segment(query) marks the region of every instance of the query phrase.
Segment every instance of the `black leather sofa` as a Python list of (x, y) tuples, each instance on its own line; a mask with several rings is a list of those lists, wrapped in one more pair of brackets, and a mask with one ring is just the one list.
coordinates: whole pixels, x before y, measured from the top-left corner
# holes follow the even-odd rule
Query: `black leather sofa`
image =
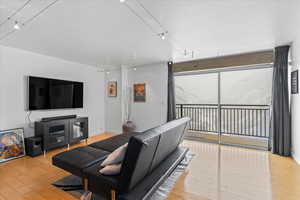
[[(168, 177), (184, 157), (188, 149), (179, 146), (188, 127), (190, 118), (183, 118), (166, 123), (163, 125), (146, 131), (141, 133), (132, 133), (119, 135), (84, 147), (80, 147), (75, 149), (57, 154), (52, 159), (52, 164), (82, 178), (86, 189), (106, 199), (116, 199), (137, 200), (149, 198), (160, 184)], [(115, 176), (106, 176), (99, 173), (101, 162), (113, 151), (128, 141), (128, 146), (122, 166), (120, 174)]]

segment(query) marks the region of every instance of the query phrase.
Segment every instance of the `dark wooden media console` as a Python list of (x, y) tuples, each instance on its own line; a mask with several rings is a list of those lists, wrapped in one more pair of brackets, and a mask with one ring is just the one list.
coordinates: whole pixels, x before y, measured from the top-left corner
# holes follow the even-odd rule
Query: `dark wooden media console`
[(88, 138), (88, 117), (75, 117), (69, 118), (56, 117), (52, 118), (47, 118), (47, 120), (43, 120), (39, 122), (35, 122), (35, 137), (41, 137), (43, 142), (43, 149), (44, 153), (49, 150), (65, 146), (68, 146), (72, 144), (80, 142), (80, 141)]

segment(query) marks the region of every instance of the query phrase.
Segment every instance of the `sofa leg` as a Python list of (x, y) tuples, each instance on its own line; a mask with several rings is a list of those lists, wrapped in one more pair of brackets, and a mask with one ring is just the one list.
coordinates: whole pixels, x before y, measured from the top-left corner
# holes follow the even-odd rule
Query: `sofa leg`
[(80, 200), (92, 200), (92, 192), (85, 192), (83, 193), (85, 194), (81, 195)]
[(83, 180), (84, 191), (87, 192), (88, 190), (88, 180), (89, 179), (85, 178)]
[(116, 190), (111, 190), (111, 200), (116, 200)]

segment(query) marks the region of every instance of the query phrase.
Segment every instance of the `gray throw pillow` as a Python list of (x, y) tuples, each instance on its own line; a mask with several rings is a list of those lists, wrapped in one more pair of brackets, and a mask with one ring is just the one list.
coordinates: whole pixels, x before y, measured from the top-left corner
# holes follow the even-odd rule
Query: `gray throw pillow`
[(104, 175), (116, 175), (120, 173), (121, 167), (122, 164), (114, 164), (112, 165), (108, 165), (101, 169), (99, 172)]
[(118, 148), (110, 154), (109, 155), (101, 164), (102, 168), (103, 167), (110, 165), (116, 164), (120, 164), (123, 160), (124, 159), (128, 144), (129, 143), (127, 143), (123, 145)]

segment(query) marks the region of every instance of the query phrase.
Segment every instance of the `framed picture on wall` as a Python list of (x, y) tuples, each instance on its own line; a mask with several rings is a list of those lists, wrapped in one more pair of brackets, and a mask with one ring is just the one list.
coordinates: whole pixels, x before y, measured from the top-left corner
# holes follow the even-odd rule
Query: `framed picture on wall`
[(117, 81), (109, 81), (108, 84), (108, 96), (111, 97), (117, 97)]
[(15, 129), (0, 131), (0, 163), (3, 162), (11, 160), (17, 158), (25, 156), (24, 134), (24, 129), (22, 128), (17, 128), (19, 129)]
[(134, 102), (146, 102), (146, 84), (144, 83), (140, 84), (140, 83), (138, 84), (134, 84)]

